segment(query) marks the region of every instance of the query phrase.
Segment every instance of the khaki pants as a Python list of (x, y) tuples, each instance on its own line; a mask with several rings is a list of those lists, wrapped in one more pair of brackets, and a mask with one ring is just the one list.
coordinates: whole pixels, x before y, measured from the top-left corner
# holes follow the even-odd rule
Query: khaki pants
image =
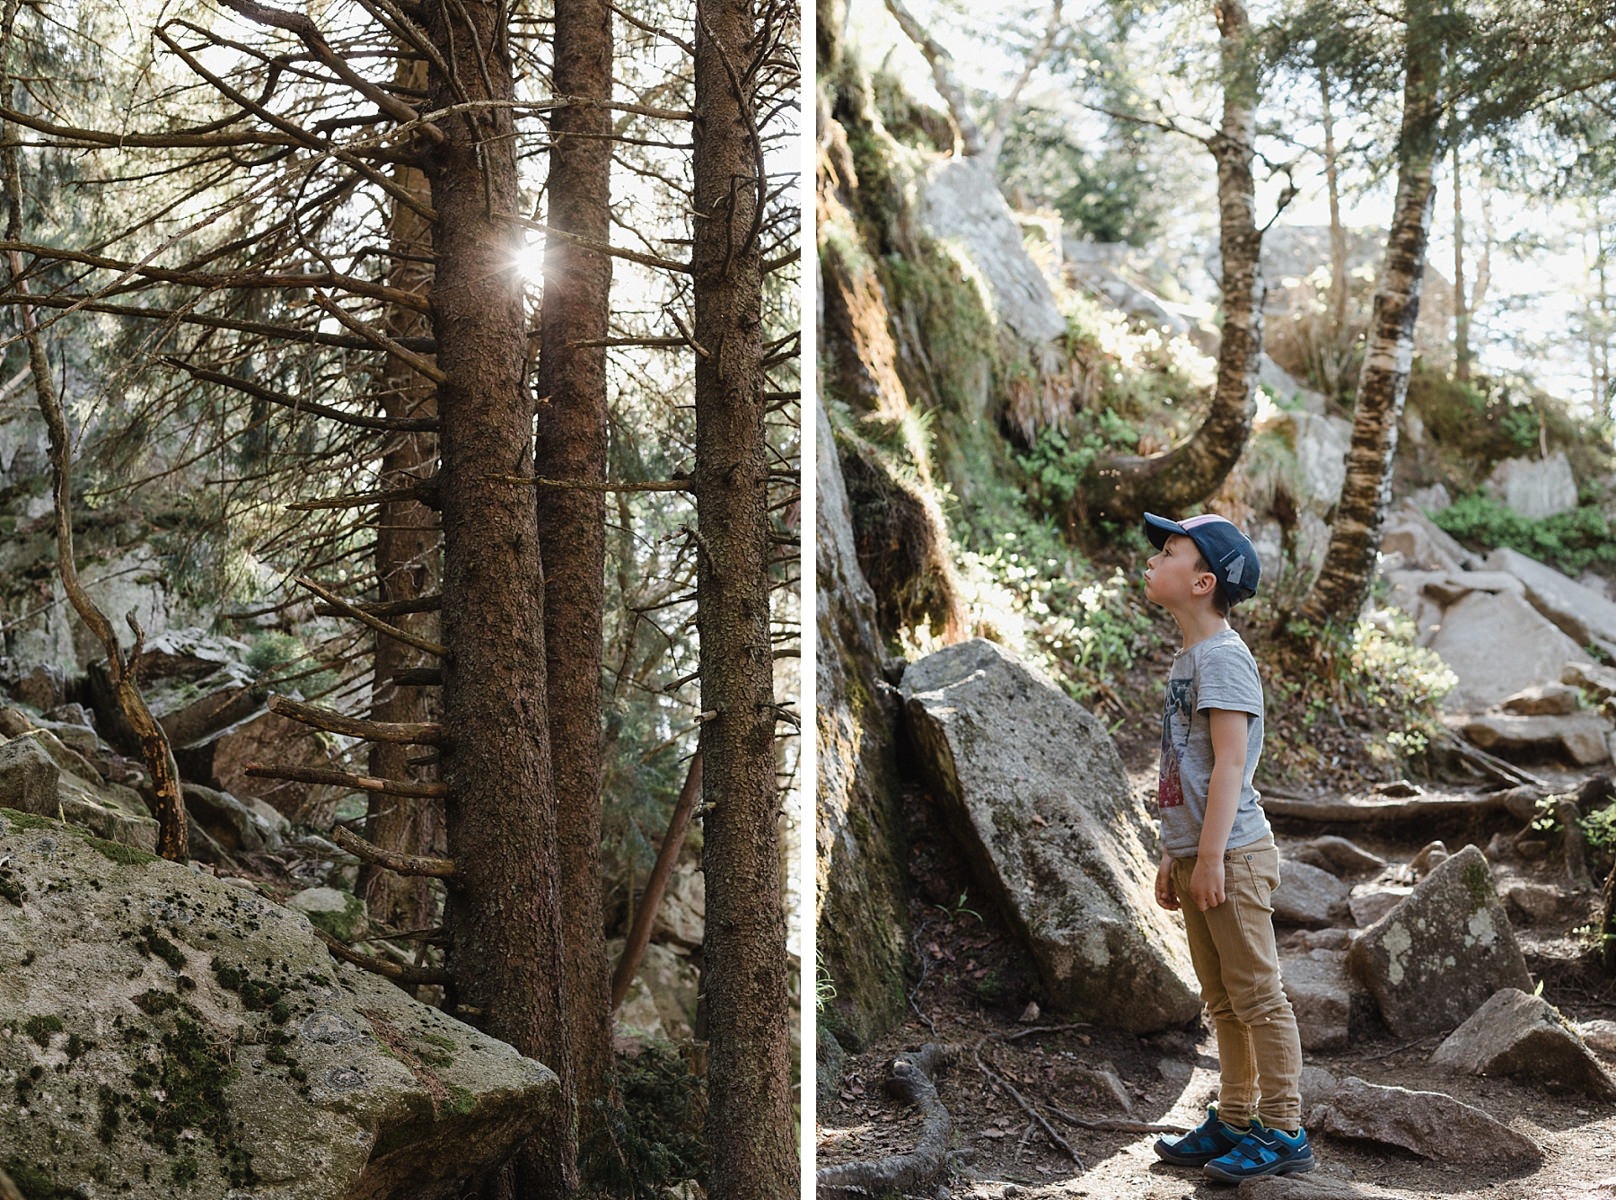
[(1196, 858), (1174, 859), (1171, 876), (1180, 898), (1192, 960), (1217, 1037), (1221, 1076), (1219, 1115), (1229, 1125), (1243, 1126), (1255, 1112), (1267, 1126), (1294, 1133), (1300, 1126), (1299, 1076), (1301, 1069), (1301, 1050), (1296, 1020), (1282, 987), (1272, 917), (1271, 895), (1279, 882), (1279, 854), (1271, 836), (1225, 853), (1225, 902), (1202, 913), (1188, 897)]

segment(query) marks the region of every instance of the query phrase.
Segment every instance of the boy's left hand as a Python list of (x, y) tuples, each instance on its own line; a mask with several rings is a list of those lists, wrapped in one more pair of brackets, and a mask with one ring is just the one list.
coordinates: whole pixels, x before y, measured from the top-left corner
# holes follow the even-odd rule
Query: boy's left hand
[(1222, 904), (1226, 898), (1224, 864), (1221, 856), (1209, 856), (1203, 855), (1197, 858), (1190, 880), (1190, 898), (1201, 912)]

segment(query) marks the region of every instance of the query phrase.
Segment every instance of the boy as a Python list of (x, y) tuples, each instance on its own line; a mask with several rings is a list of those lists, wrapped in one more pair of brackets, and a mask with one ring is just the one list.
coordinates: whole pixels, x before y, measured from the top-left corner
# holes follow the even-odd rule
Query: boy
[(1252, 782), (1263, 741), (1263, 694), (1256, 666), (1247, 646), (1226, 620), (1230, 606), (1255, 594), (1261, 566), (1250, 540), (1229, 520), (1211, 513), (1176, 522), (1146, 513), (1145, 532), (1159, 552), (1148, 559), (1144, 595), (1170, 612), (1182, 632), (1183, 646), (1174, 659), (1166, 694), (1158, 791), (1163, 853), (1154, 888), (1158, 905), (1183, 912), (1192, 960), (1216, 1032), (1221, 1078), (1219, 1098), (1201, 1125), (1177, 1140), (1158, 1139), (1154, 1151), (1171, 1165), (1195, 1167), (1221, 1182), (1310, 1171), (1316, 1163), (1300, 1120), (1300, 1042), (1294, 1014), (1282, 988), (1272, 921), (1271, 896), (1279, 881), (1278, 851)]

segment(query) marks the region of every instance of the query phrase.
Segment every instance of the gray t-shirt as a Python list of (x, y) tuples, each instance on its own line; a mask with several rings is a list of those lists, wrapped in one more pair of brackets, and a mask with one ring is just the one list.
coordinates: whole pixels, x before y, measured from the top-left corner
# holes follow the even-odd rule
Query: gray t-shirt
[(1158, 793), (1163, 849), (1174, 858), (1197, 856), (1213, 762), (1208, 709), (1222, 709), (1249, 713), (1245, 773), (1228, 847), (1238, 847), (1258, 841), (1271, 830), (1251, 781), (1264, 743), (1263, 694), (1256, 663), (1238, 632), (1224, 629), (1176, 655), (1168, 680), (1164, 707)]

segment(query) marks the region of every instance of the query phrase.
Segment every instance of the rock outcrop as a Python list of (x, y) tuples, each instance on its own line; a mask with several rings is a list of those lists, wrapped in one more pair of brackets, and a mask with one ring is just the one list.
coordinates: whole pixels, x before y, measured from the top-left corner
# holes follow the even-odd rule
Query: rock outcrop
[(1359, 936), (1349, 952), (1349, 966), (1372, 994), (1389, 1029), (1400, 1038), (1450, 1030), (1466, 1020), (1493, 993), (1503, 987), (1531, 988), (1526, 964), (1493, 881), (1489, 865), (1479, 850), (1469, 845), (1437, 866), (1406, 899)]
[(431, 1200), (459, 1195), (510, 1154), (558, 1098), (556, 1079), (545, 1067), (361, 970), (334, 962), (303, 917), (243, 888), (81, 833), (73, 827), (8, 810), (0, 813), (0, 1072), (18, 1085), (0, 1094), (0, 1166), (23, 1165), (44, 1193), (215, 1200), (228, 1195), (263, 1200)]
[(817, 696), (818, 802), (816, 806), (817, 951), (832, 995), (822, 1013), (822, 1024), (855, 1047), (888, 1026), (903, 1011), (907, 913), (894, 732), (896, 696), (878, 673), (881, 651), (873, 594), (859, 567), (853, 539), (852, 520), (827, 416), (816, 402), (818, 429), (817, 597)]
[(1591, 1052), (1577, 1031), (1558, 1011), (1541, 998), (1512, 988), (1498, 990), (1436, 1049), (1431, 1062), (1460, 1073), (1506, 1076), (1535, 1083), (1550, 1091), (1582, 1093), (1603, 1100), (1616, 1099), (1616, 1081)]
[(996, 644), (979, 639), (946, 648), (911, 664), (902, 680), (907, 727), (926, 781), (973, 867), (1029, 948), (1050, 1006), (1141, 1033), (1193, 1020), (1201, 1005), (1181, 933), (1153, 902), (1152, 887), (1159, 854), (1153, 829), (1141, 804), (1131, 793), (1116, 748), (1096, 718)]

